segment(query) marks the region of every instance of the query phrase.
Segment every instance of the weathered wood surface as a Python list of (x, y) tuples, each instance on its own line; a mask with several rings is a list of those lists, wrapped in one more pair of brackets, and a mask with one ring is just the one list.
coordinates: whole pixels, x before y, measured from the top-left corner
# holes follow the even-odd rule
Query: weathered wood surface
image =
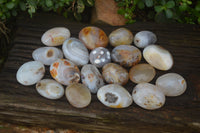
[[(182, 96), (171, 98), (167, 96), (166, 103), (163, 108), (153, 111), (144, 110), (133, 103), (130, 107), (123, 109), (114, 109), (108, 108), (101, 104), (96, 97), (96, 95), (93, 95), (91, 104), (86, 108), (82, 109), (76, 109), (69, 104), (65, 97), (54, 101), (43, 98), (37, 93), (34, 86), (24, 86), (19, 84), (15, 78), (17, 70), (23, 63), (32, 60), (32, 51), (37, 48), (44, 46), (40, 40), (42, 34), (48, 29), (57, 26), (64, 26), (69, 28), (73, 37), (77, 37), (80, 30), (88, 24), (77, 23), (69, 22), (65, 19), (61, 17), (47, 14), (38, 14), (32, 19), (19, 18), (17, 22), (17, 27), (15, 38), (13, 41), (14, 46), (10, 52), (9, 58), (0, 74), (0, 120), (10, 122), (21, 124), (30, 125), (47, 126), (53, 128), (66, 128), (96, 132), (138, 132), (142, 133), (149, 132), (172, 132), (176, 133), (183, 132), (200, 132), (200, 99), (199, 101), (200, 92), (200, 27), (196, 25), (170, 24), (140, 23), (139, 22), (134, 24), (125, 26), (131, 30), (134, 34), (141, 30), (150, 30), (156, 33), (158, 40), (157, 44), (160, 44), (171, 52), (174, 58), (174, 65), (172, 69), (168, 71), (158, 71), (156, 76), (152, 83), (155, 83), (155, 79), (160, 75), (169, 72), (176, 72), (184, 76), (187, 81), (188, 85), (187, 91)], [(119, 28), (105, 25), (97, 25), (101, 28), (108, 34), (113, 30)], [(135, 84), (129, 82), (125, 87), (131, 92)], [(47, 66), (45, 78), (50, 77)]]

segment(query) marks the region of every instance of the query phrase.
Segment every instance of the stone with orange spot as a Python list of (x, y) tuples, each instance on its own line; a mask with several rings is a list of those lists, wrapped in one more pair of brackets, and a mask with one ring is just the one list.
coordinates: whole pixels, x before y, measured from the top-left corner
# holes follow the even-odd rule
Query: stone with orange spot
[(101, 47), (106, 47), (108, 44), (108, 38), (105, 32), (101, 29), (97, 27), (91, 26), (90, 26), (83, 28), (79, 33), (79, 38), (84, 44), (88, 49), (93, 50), (94, 48)]
[(123, 66), (128, 67), (134, 66), (134, 65), (138, 64), (141, 60), (142, 56), (141, 51), (137, 48), (133, 46), (127, 45), (120, 45), (116, 47), (112, 50), (111, 57), (114, 62), (118, 63)]
[(165, 74), (159, 77), (158, 78), (156, 81), (156, 85), (160, 87), (166, 96), (178, 96), (182, 94), (186, 91), (187, 85), (186, 81), (180, 74), (174, 73), (168, 73), (166, 74)]
[(62, 45), (65, 40), (69, 38), (71, 34), (70, 33), (69, 29), (68, 29), (64, 27), (56, 27), (52, 28), (48, 30), (43, 34), (41, 39), (42, 43), (48, 46), (57, 46)]
[(117, 84), (111, 84), (104, 86), (99, 89), (97, 93), (97, 97), (105, 106), (113, 108), (125, 108), (131, 105), (133, 101), (131, 96), (129, 92), (123, 87)]
[(93, 65), (89, 64), (85, 65), (84, 65), (81, 70), (81, 77), (82, 83), (86, 85), (90, 90), (91, 93), (96, 93), (98, 89), (104, 85), (103, 77), (102, 76), (98, 69)]
[[(53, 78), (58, 82), (64, 85), (68, 85), (74, 83), (78, 83), (80, 80), (80, 71), (76, 65), (68, 60), (64, 59), (58, 59), (53, 63), (51, 64), (50, 69), (50, 73)], [(59, 67), (57, 67), (57, 65), (59, 62)]]

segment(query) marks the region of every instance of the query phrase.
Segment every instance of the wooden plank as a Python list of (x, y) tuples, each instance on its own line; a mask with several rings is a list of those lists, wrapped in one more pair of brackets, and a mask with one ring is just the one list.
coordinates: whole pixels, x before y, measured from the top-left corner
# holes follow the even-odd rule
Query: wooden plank
[[(161, 75), (168, 72), (176, 72), (184, 76), (188, 83), (188, 87), (185, 93), (181, 96), (172, 98), (167, 97), (165, 106), (163, 108), (153, 111), (144, 110), (133, 103), (130, 107), (123, 109), (113, 109), (106, 107), (99, 102), (95, 95), (92, 95), (92, 102), (87, 108), (81, 109), (76, 109), (69, 104), (65, 97), (58, 100), (49, 100), (42, 97), (37, 93), (34, 86), (25, 86), (21, 85), (17, 82), (15, 77), (18, 69), (22, 64), (28, 61), (33, 60), (31, 56), (33, 50), (40, 47), (44, 46), (40, 40), (42, 34), (48, 29), (57, 26), (64, 26), (69, 28), (73, 37), (77, 37), (80, 30), (89, 24), (69, 22), (62, 17), (50, 14), (38, 14), (32, 19), (21, 16), (17, 21), (17, 26), (16, 35), (13, 41), (14, 46), (10, 52), (9, 57), (3, 69), (0, 74), (0, 120), (28, 125), (47, 126), (53, 128), (69, 128), (87, 131), (100, 132), (153, 132), (172, 132), (176, 133), (181, 132), (200, 132), (200, 113), (199, 94), (200, 80), (200, 44), (199, 46), (200, 38), (200, 27), (197, 25), (173, 24), (137, 23), (124, 26), (131, 30), (134, 34), (139, 31), (144, 30), (150, 30), (156, 33), (158, 40), (157, 44), (160, 44), (171, 52), (174, 58), (175, 63), (172, 69), (168, 71), (157, 71), (157, 75), (151, 83), (155, 83), (156, 78)], [(108, 34), (118, 27), (114, 27), (106, 25), (96, 25), (101, 28)], [(135, 85), (136, 84), (130, 82), (125, 86), (130, 93)], [(44, 78), (50, 78), (49, 71), (49, 67), (46, 67), (46, 74)], [(142, 62), (146, 62), (143, 59)]]

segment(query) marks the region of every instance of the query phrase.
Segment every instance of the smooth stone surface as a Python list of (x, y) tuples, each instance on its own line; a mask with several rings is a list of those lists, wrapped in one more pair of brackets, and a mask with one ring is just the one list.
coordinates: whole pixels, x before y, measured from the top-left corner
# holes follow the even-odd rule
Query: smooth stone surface
[(61, 98), (64, 94), (64, 90), (63, 86), (54, 80), (52, 79), (43, 79), (36, 84), (36, 89), (39, 94), (44, 97), (48, 99), (57, 99)]
[(139, 106), (145, 109), (152, 110), (154, 110), (160, 108), (164, 105), (165, 101), (165, 96), (163, 92), (162, 93), (161, 89), (154, 85), (149, 83), (141, 83), (137, 84), (134, 88), (132, 93), (133, 101)]
[(134, 66), (130, 69), (129, 74), (130, 80), (135, 83), (149, 82), (155, 77), (156, 73), (155, 69), (150, 65), (148, 64), (138, 64)]
[(16, 76), (17, 81), (21, 84), (26, 86), (35, 84), (36, 83), (40, 80), (41, 80), (45, 73), (45, 68), (43, 64), (41, 62), (37, 61), (31, 61), (24, 63), (18, 70)]
[(77, 108), (83, 108), (89, 105), (91, 101), (91, 94), (89, 90), (85, 85), (78, 83), (74, 83), (70, 85), (66, 88), (65, 95), (71, 105)]
[(50, 69), (50, 73), (53, 78), (58, 82), (64, 85), (68, 85), (74, 83), (78, 83), (80, 80), (80, 71), (79, 69), (75, 64), (70, 61), (66, 59), (57, 59), (56, 61), (51, 64)]
[(118, 63), (123, 66), (128, 67), (129, 67), (133, 66), (137, 64), (141, 61), (142, 55), (140, 50), (134, 46), (126, 45), (121, 45), (116, 47), (112, 50), (111, 57), (113, 61)]
[(108, 49), (101, 47), (100, 47), (93, 49), (90, 53), (90, 60), (91, 64), (92, 64), (99, 68), (103, 67), (104, 65), (111, 62), (111, 58), (110, 53)]
[(121, 66), (117, 64), (113, 63), (109, 63), (105, 65), (104, 66), (102, 70), (102, 73), (103, 77), (107, 83), (111, 84), (115, 84), (124, 85), (128, 82), (129, 78), (129, 76), (127, 70), (125, 69)]
[(81, 79), (82, 83), (86, 85), (90, 90), (91, 93), (97, 93), (97, 90), (104, 85), (103, 77), (102, 76), (98, 69), (97, 70), (96, 66), (89, 64), (85, 65), (84, 65), (81, 70)]
[(160, 70), (167, 70), (171, 69), (171, 68), (173, 65), (173, 58), (170, 52), (162, 47), (158, 45), (150, 45), (146, 47), (143, 51), (143, 56), (146, 61), (151, 65), (156, 68)]
[(98, 90), (97, 95), (98, 98), (105, 106), (113, 108), (125, 108), (131, 105), (133, 101), (131, 96), (127, 90), (123, 87), (117, 84), (109, 84), (111, 85), (107, 85), (102, 87)]
[(176, 73), (166, 73), (168, 74), (161, 75), (156, 81), (156, 85), (160, 88), (161, 88), (165, 95), (168, 96), (178, 96), (184, 93), (187, 87), (187, 84), (185, 79), (180, 75)]
[(151, 44), (153, 44), (157, 41), (157, 37), (156, 36), (153, 32), (149, 31), (141, 31), (137, 33), (136, 34), (134, 38), (134, 43), (137, 47), (142, 48), (143, 48)]
[(99, 28), (97, 27), (91, 26), (90, 26), (83, 28), (79, 33), (79, 38), (84, 44), (88, 49), (93, 50), (94, 48), (101, 47), (106, 47), (108, 44), (108, 38), (105, 32)]
[(77, 65), (80, 66), (87, 64), (89, 61), (89, 54), (87, 49), (83, 43), (78, 39), (74, 38), (70, 38), (68, 39), (63, 43), (62, 48), (64, 54), (67, 59), (68, 59)]
[(109, 42), (111, 45), (115, 47), (121, 45), (130, 45), (133, 41), (134, 36), (133, 35), (131, 31), (126, 28), (119, 28), (115, 30), (110, 33), (109, 38)]
[(63, 54), (61, 50), (57, 48), (53, 47), (40, 47), (42, 48), (35, 49), (32, 54), (32, 56), (34, 60), (42, 62), (44, 65), (50, 65), (56, 60), (60, 58), (60, 59), (63, 58)]
[(71, 34), (70, 33), (69, 29), (68, 29), (64, 27), (57, 27), (50, 29), (45, 32), (42, 36), (41, 39), (42, 43), (48, 46), (57, 46), (62, 45), (65, 40), (69, 38)]

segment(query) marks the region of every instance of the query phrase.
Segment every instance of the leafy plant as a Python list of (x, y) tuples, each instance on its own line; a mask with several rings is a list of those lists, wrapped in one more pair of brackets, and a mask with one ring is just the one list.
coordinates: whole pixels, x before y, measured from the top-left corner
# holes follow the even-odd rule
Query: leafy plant
[(177, 21), (182, 23), (199, 24), (200, 24), (200, 1), (184, 0), (136, 0), (115, 0), (118, 4), (119, 9), (118, 12), (120, 14), (124, 15), (124, 17), (128, 20), (127, 23), (132, 23), (136, 21), (136, 17), (137, 19), (144, 11), (146, 18), (144, 16), (143, 19), (153, 19), (160, 22), (167, 21)]
[(61, 14), (65, 16), (66, 17), (68, 17), (69, 14), (73, 14), (74, 16), (77, 20), (81, 20), (81, 14), (85, 9), (86, 7), (90, 7), (94, 5), (94, 0), (0, 0), (0, 20), (3, 21), (7, 20), (8, 19), (12, 16), (17, 16), (17, 14), (21, 11), (26, 11), (30, 14), (31, 18), (33, 14), (39, 9), (41, 9), (45, 11), (53, 11)]

